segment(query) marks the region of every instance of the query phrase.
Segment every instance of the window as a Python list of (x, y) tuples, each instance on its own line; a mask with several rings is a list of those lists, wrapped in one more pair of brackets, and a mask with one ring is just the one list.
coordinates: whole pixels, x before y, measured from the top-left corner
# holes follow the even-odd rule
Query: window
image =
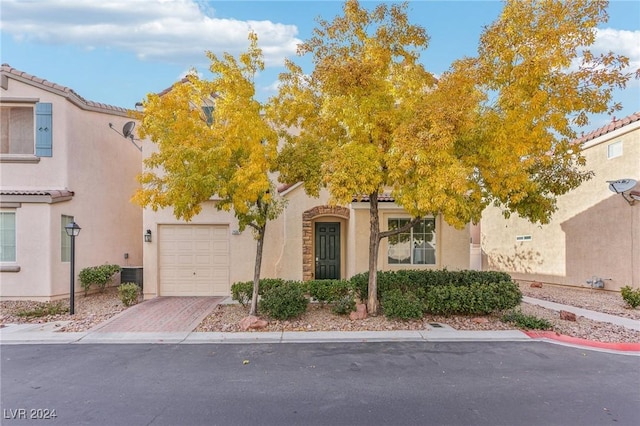
[(74, 221), (74, 216), (61, 215), (61, 262), (70, 262), (71, 258), (71, 237), (67, 235), (65, 228), (66, 225)]
[(0, 109), (1, 149), (0, 153), (5, 154), (34, 154), (34, 111), (33, 107), (25, 106), (2, 106)]
[(16, 262), (16, 223), (15, 212), (0, 211), (0, 262)]
[(622, 141), (619, 141), (612, 143), (607, 146), (607, 158), (610, 159), (617, 157), (622, 156), (623, 152), (623, 148)]
[[(407, 231), (388, 237), (388, 243), (389, 247), (388, 252), (388, 264), (435, 264), (435, 249), (436, 245), (435, 234), (435, 219), (429, 218), (420, 221)], [(393, 218), (388, 220), (388, 230), (398, 229), (408, 224), (411, 220), (407, 218)]]
[(4, 105), (0, 107), (0, 154), (29, 155), (35, 155), (39, 157), (52, 157), (52, 103), (36, 103), (35, 108), (31, 105)]

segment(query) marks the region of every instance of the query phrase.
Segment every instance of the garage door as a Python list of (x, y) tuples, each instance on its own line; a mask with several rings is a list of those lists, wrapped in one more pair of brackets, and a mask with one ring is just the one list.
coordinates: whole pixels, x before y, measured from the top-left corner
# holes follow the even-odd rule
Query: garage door
[(161, 296), (224, 296), (230, 294), (229, 275), (229, 226), (200, 225), (160, 225), (159, 230), (159, 292)]

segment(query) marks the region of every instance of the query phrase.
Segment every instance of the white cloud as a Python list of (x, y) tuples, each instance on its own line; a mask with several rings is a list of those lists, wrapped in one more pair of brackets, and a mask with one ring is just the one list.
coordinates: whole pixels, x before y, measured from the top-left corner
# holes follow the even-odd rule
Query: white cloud
[(211, 4), (197, 0), (74, 0), (55, 0), (28, 2), (17, 0), (2, 0), (2, 18), (0, 29), (18, 40), (54, 44), (71, 44), (90, 49), (109, 48), (132, 52), (141, 59), (191, 65), (209, 63), (204, 52), (209, 50), (217, 54), (225, 52), (235, 55), (246, 50), (248, 46), (247, 34), (251, 29), (258, 34), (258, 44), (263, 50), (266, 66), (281, 66), (285, 57), (295, 55), (297, 44), (301, 42), (297, 37), (298, 31), (296, 26), (266, 21), (245, 21), (217, 18)]
[(609, 28), (597, 30), (595, 43), (592, 47), (595, 52), (606, 52), (611, 51), (625, 56), (629, 58), (629, 67), (633, 70), (640, 68), (640, 30), (633, 31), (625, 30), (620, 30)]

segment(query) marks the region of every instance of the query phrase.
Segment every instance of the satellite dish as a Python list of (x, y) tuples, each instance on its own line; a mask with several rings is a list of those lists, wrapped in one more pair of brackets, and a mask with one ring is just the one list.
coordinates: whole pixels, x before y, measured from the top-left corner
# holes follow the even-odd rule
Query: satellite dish
[(637, 181), (633, 179), (620, 179), (615, 181), (607, 181), (609, 184), (609, 189), (613, 192), (618, 193), (622, 193), (631, 189), (637, 184)]
[(122, 133), (125, 138), (133, 138), (133, 131), (135, 127), (135, 123), (134, 121), (130, 121), (126, 123), (125, 123), (123, 127)]
[(640, 191), (630, 191), (629, 195), (632, 199), (636, 201), (640, 201)]

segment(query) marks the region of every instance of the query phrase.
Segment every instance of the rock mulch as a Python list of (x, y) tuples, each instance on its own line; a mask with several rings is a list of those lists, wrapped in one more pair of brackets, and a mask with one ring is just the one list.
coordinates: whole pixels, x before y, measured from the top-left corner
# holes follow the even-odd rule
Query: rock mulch
[[(307, 312), (298, 318), (290, 321), (279, 321), (267, 319), (269, 324), (261, 331), (380, 331), (403, 330), (423, 330), (433, 323), (443, 323), (459, 330), (502, 330), (515, 329), (514, 325), (501, 322), (499, 314), (480, 317), (460, 316), (445, 317), (429, 315), (418, 321), (400, 321), (388, 320), (383, 316), (369, 317), (361, 320), (350, 320), (348, 316), (340, 316), (333, 314), (327, 306), (311, 304)], [(19, 311), (36, 308), (43, 303), (29, 301), (0, 301), (0, 324), (19, 323), (40, 323), (60, 321), (71, 321), (60, 331), (86, 331), (126, 309), (117, 296), (117, 289), (109, 288), (106, 292), (76, 297), (75, 315), (61, 314), (35, 318), (26, 318), (16, 315)], [(545, 284), (540, 288), (533, 288), (528, 284), (521, 284), (521, 289), (526, 296), (547, 300), (634, 319), (640, 319), (640, 309), (631, 309), (626, 306), (619, 293), (597, 290), (550, 286)], [(604, 342), (640, 342), (640, 332), (611, 324), (589, 320), (579, 315), (575, 321), (562, 320), (559, 313), (539, 306), (522, 303), (520, 308), (523, 313), (546, 319), (552, 323), (554, 331), (566, 335)], [(196, 331), (240, 332), (240, 321), (248, 315), (248, 309), (236, 304), (217, 306), (211, 314), (201, 322)], [(58, 302), (68, 306), (69, 299)]]

